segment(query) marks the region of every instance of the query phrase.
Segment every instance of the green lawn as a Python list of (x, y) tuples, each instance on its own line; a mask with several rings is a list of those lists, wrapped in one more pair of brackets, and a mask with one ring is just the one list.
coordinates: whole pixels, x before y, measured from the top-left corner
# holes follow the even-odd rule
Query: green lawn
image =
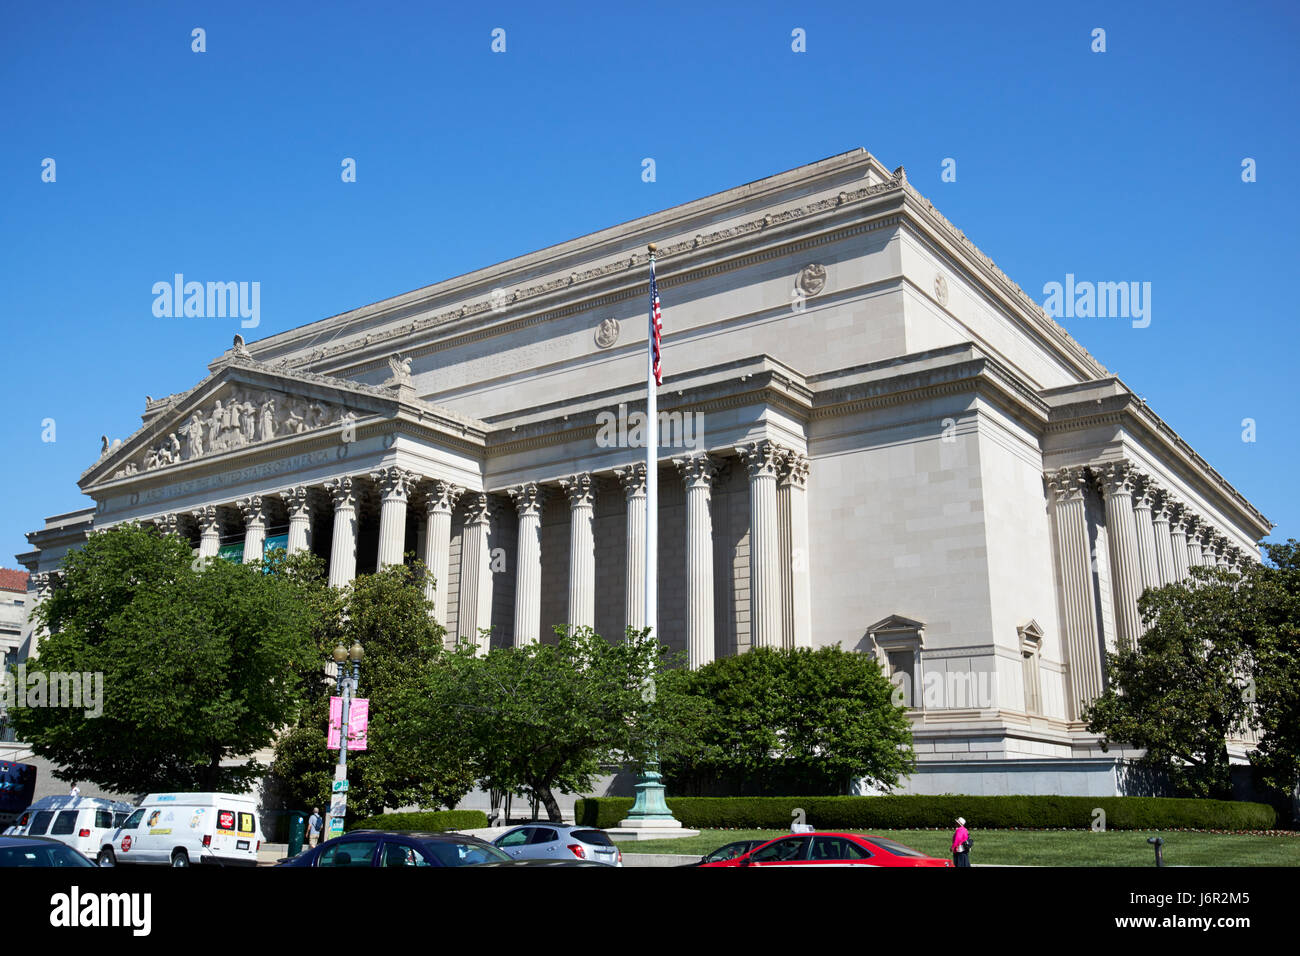
[[(1154, 851), (1145, 841), (1157, 831), (1075, 831), (975, 830), (971, 863), (986, 864), (1052, 866), (1072, 865), (1093, 866), (1154, 866)], [(1300, 836), (1264, 836), (1178, 831), (1162, 831), (1166, 865), (1203, 866), (1300, 866)], [(624, 853), (662, 853), (702, 855), (729, 842), (744, 839), (771, 839), (789, 832), (773, 830), (705, 830), (697, 837), (666, 840), (618, 842)], [(874, 834), (891, 838), (933, 856), (948, 856), (952, 832), (932, 830), (875, 830)]]

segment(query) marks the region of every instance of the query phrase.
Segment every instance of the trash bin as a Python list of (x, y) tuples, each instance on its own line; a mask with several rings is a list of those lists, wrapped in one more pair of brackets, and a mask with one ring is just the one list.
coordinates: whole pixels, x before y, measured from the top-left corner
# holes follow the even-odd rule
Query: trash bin
[(299, 811), (291, 811), (289, 815), (289, 829), (287, 847), (287, 856), (291, 858), (299, 855), (302, 851), (305, 838), (306, 820), (306, 813)]

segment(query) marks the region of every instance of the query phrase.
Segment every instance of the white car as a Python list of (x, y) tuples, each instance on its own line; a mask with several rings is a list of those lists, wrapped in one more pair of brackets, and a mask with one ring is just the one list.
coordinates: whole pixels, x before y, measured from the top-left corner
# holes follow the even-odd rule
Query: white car
[(106, 838), (127, 819), (133, 809), (132, 804), (100, 798), (67, 795), (44, 797), (33, 803), (22, 815), (15, 835), (52, 837), (92, 859)]
[(229, 866), (256, 866), (262, 835), (258, 815), (257, 798), (252, 794), (209, 793), (151, 793), (119, 828), (109, 835), (97, 849), (96, 860), (101, 867), (129, 864), (165, 865), (185, 867), (202, 863)]

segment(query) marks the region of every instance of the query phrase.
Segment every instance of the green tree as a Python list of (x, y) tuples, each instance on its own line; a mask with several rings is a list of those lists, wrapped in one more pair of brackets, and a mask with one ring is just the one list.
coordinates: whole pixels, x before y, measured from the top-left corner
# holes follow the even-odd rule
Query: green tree
[(358, 696), (370, 700), (368, 750), (348, 752), (349, 818), (361, 818), (406, 805), (430, 809), (453, 806), (475, 785), (471, 753), (453, 727), (429, 732), (415, 721), (409, 689), (423, 685), (441, 664), (445, 631), (434, 619), (422, 585), (426, 569), (417, 562), (358, 577), (344, 589), (328, 588), (322, 572), (315, 580), (315, 595), (310, 602), (317, 609), (316, 644), (311, 666), (311, 687), (294, 727), (277, 742), (271, 780), (285, 804), (296, 807), (327, 806), (338, 753), (326, 750), (329, 700), (337, 691), (332, 681), (323, 678), (322, 669), (337, 644), (361, 643), (366, 653), (360, 667)]
[(1259, 609), (1257, 624), (1247, 637), (1253, 665), (1253, 726), (1263, 734), (1258, 747), (1251, 755), (1252, 764), (1259, 768), (1265, 784), (1280, 794), (1294, 799), (1300, 776), (1300, 547), (1294, 538), (1283, 544), (1265, 544), (1269, 563), (1247, 568), (1251, 596)]
[(794, 787), (805, 793), (843, 793), (852, 779), (862, 777), (883, 788), (893, 787), (912, 766), (911, 731), (905, 708), (893, 704), (893, 689), (874, 658), (831, 646), (815, 650), (758, 648), (742, 655), (719, 659), (693, 672), (680, 675), (680, 691), (696, 699), (702, 709), (694, 741), (664, 762), (675, 787), (696, 790), (721, 787), (759, 793)]
[(568, 633), (557, 627), (558, 642), (514, 648), (496, 648), (479, 657), (472, 646), (463, 646), (443, 661), (424, 684), (409, 691), (409, 701), (425, 737), (458, 733), (473, 748), (476, 777), (497, 790), (531, 791), (546, 808), (551, 821), (562, 820), (555, 790), (577, 792), (589, 789), (602, 764), (646, 761), (658, 747), (675, 748), (689, 722), (682, 699), (651, 684), (672, 665), (668, 650), (643, 634), (630, 630), (623, 642), (609, 642), (586, 627)]
[(84, 780), (124, 793), (164, 790), (244, 790), (266, 769), (249, 755), (272, 744), (277, 731), (294, 716), (303, 692), (302, 673), (312, 653), (309, 611), (299, 582), (285, 569), (216, 561), (205, 567), (195, 562), (188, 543), (133, 523), (98, 532), (63, 561), (63, 582), (35, 613), (36, 622), (51, 632), (40, 643), (39, 658), (26, 661), (27, 674), (76, 671), (102, 673), (102, 715), (88, 717), (82, 708), (16, 708), (12, 715), (16, 731), (37, 753), (62, 767), (55, 775), (66, 780)]
[(1257, 580), (1252, 574), (1238, 575), (1215, 568), (1195, 567), (1187, 582), (1145, 591), (1138, 602), (1146, 630), (1135, 647), (1107, 655), (1108, 688), (1084, 711), (1089, 731), (1102, 735), (1103, 750), (1115, 741), (1146, 750), (1141, 763), (1164, 774), (1179, 791), (1194, 796), (1230, 799), (1232, 790), (1226, 739), (1244, 730), (1251, 708), (1244, 690), (1251, 669), (1250, 643), (1262, 623), (1255, 597)]

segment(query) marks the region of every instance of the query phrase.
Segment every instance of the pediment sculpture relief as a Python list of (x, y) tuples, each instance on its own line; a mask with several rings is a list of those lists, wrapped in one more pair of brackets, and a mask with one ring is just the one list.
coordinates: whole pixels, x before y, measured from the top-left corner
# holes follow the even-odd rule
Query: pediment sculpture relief
[(357, 417), (355, 413), (326, 402), (300, 398), (276, 391), (235, 389), (191, 413), (157, 444), (116, 472), (113, 477), (119, 478), (239, 448), (278, 437), (299, 434)]

